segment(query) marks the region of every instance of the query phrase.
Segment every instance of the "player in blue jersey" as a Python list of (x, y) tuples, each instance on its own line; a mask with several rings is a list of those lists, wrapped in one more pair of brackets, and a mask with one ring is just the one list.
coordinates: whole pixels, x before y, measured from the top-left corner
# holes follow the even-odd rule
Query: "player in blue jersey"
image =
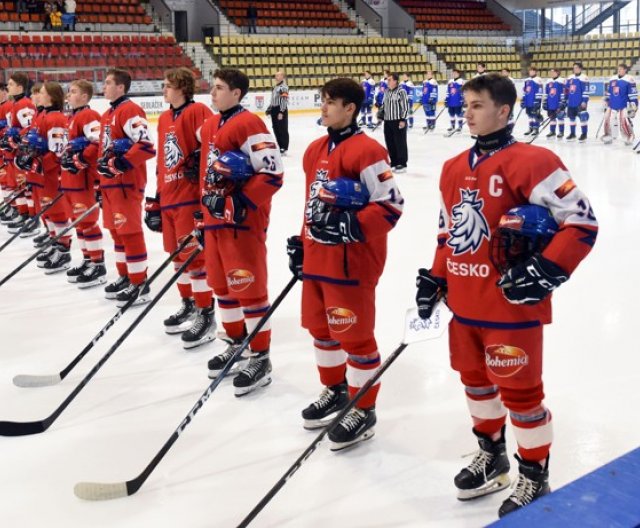
[(543, 105), (544, 110), (546, 111), (550, 122), (550, 130), (546, 137), (549, 138), (556, 137), (556, 129), (558, 125), (558, 132), (557, 137), (561, 139), (564, 135), (564, 124), (566, 103), (565, 94), (565, 79), (561, 77), (557, 68), (550, 68), (550, 77), (545, 86), (545, 95)]
[(414, 110), (413, 108), (415, 99), (415, 86), (411, 80), (409, 75), (405, 73), (402, 78), (402, 82), (400, 84), (401, 89), (403, 89), (407, 94), (409, 109), (408, 119), (407, 120), (409, 129), (413, 128), (414, 120), (413, 114)]
[(438, 85), (433, 76), (433, 71), (429, 70), (426, 73), (426, 77), (422, 84), (422, 91), (421, 102), (426, 118), (426, 126), (422, 128), (425, 132), (431, 130), (435, 130), (436, 113), (436, 109), (438, 98)]
[(570, 131), (567, 141), (571, 141), (576, 139), (576, 118), (579, 118), (581, 126), (581, 134), (578, 141), (583, 142), (587, 139), (589, 115), (587, 109), (589, 98), (589, 82), (588, 78), (583, 72), (583, 66), (581, 62), (575, 62), (573, 65), (573, 74), (567, 78), (566, 87), (567, 115), (569, 119)]
[(374, 101), (375, 82), (371, 76), (371, 72), (367, 70), (364, 73), (364, 78), (361, 83), (364, 93), (364, 100), (361, 109), (359, 125), (368, 126), (369, 128), (373, 127), (372, 117), (372, 109)]
[(536, 67), (529, 67), (529, 76), (524, 82), (522, 98), (520, 104), (529, 118), (529, 128), (525, 135), (531, 135), (536, 136), (539, 132), (540, 124), (542, 120), (542, 116), (540, 112), (541, 108), (543, 93), (543, 84), (541, 79), (538, 75)]
[[(464, 116), (463, 110), (464, 102), (464, 98), (462, 90), (465, 81), (461, 77), (460, 71), (456, 69), (452, 69), (453, 78), (448, 82), (447, 91), (444, 103), (448, 110), (450, 118), (450, 126), (447, 130), (449, 136), (455, 133), (460, 133), (462, 129)], [(456, 127), (456, 117), (458, 126)]]
[(602, 141), (606, 144), (610, 144), (619, 131), (626, 145), (632, 144), (634, 136), (632, 124), (630, 120), (635, 116), (638, 104), (637, 93), (635, 79), (628, 74), (628, 65), (619, 63), (617, 75), (612, 76), (608, 83), (605, 97), (604, 134)]

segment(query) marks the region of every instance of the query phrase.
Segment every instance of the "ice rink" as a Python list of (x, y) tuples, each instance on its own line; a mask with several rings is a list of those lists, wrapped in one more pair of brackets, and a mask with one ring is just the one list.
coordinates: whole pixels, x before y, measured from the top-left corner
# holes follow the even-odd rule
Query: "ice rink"
[[(0, 438), (0, 510), (5, 527), (235, 527), (318, 434), (303, 430), (300, 411), (321, 392), (310, 337), (299, 326), (300, 285), (296, 287), (273, 316), (273, 384), (243, 398), (234, 397), (230, 378), (221, 384), (139, 492), (127, 498), (97, 503), (83, 502), (72, 493), (78, 481), (120, 482), (137, 476), (165, 442), (209, 384), (205, 362), (224, 346), (218, 341), (190, 352), (182, 350), (179, 337), (164, 334), (162, 321), (179, 306), (177, 290), (173, 287), (48, 431), (36, 436)], [(554, 295), (554, 324), (545, 329), (545, 402), (553, 413), (555, 438), (550, 461), (551, 485), (555, 489), (640, 445), (637, 388), (640, 384), (640, 365), (634, 329), (638, 321), (640, 241), (640, 156), (618, 143), (607, 147), (593, 137), (602, 113), (593, 108), (589, 142), (582, 144), (540, 138), (535, 142), (558, 153), (589, 197), (601, 227), (595, 248), (568, 283)], [(463, 457), (477, 448), (460, 383), (448, 364), (447, 338), (409, 346), (384, 376), (377, 407), (378, 421), (375, 438), (350, 451), (331, 453), (325, 441), (253, 523), (257, 527), (479, 527), (494, 521), (506, 491), (467, 504), (457, 501), (452, 477), (472, 459)], [(66, 365), (116, 312), (115, 303), (105, 299), (101, 288), (81, 290), (67, 283), (64, 273), (47, 277), (32, 263), (0, 289), (0, 420), (28, 421), (45, 418), (55, 409), (128, 326), (141, 308), (130, 309), (62, 383), (48, 388), (19, 389), (11, 381), (15, 374), (54, 374)], [(409, 133), (409, 172), (395, 176), (406, 201), (404, 216), (390, 235), (387, 266), (377, 291), (377, 337), (383, 359), (401, 342), (405, 309), (413, 305), (416, 269), (430, 266), (434, 250), (439, 206), (437, 183), (443, 162), (473, 144), (469, 134), (444, 139), (445, 115), (438, 122), (437, 132), (424, 136), (424, 119), (420, 110), (415, 128)], [(300, 230), (304, 197), (303, 152), (311, 140), (326, 132), (315, 124), (316, 114), (290, 117), (291, 146), (285, 164), (284, 186), (274, 199), (268, 240), (270, 297), (274, 298), (290, 279), (285, 248), (286, 238)], [(30, 240), (20, 239), (0, 254), (0, 277), (5, 275), (34, 252)], [(146, 231), (151, 271), (164, 260), (160, 235)], [(111, 280), (116, 274), (107, 234), (107, 265)], [(151, 289), (154, 294), (172, 273), (168, 269)], [(515, 442), (508, 427), (508, 452), (515, 453)], [(524, 115), (517, 127), (520, 138), (525, 128)], [(0, 244), (10, 236), (0, 228)], [(148, 172), (151, 181), (156, 169), (150, 162)], [(382, 129), (372, 135), (383, 142)]]

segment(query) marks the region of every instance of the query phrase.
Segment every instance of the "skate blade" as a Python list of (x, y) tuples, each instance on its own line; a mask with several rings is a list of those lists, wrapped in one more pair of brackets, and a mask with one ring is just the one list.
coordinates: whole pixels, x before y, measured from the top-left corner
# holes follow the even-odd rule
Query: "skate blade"
[(78, 277), (76, 276), (67, 276), (67, 282), (70, 283), (74, 284), (77, 283)]
[[(241, 361), (238, 363), (237, 361), (234, 365), (226, 375), (225, 377), (234, 376), (240, 372), (244, 366), (246, 362)], [(219, 376), (222, 371), (222, 369), (218, 370), (209, 370), (208, 375), (209, 379), (215, 379)]]
[(106, 283), (106, 276), (105, 278), (104, 276), (94, 280), (95, 281), (87, 282), (77, 283), (78, 288), (81, 289), (86, 289), (100, 285)]
[(272, 380), (271, 376), (268, 374), (256, 383), (253, 385), (246, 387), (234, 387), (234, 393), (236, 397), (241, 397), (250, 393), (254, 391), (259, 388), (264, 387), (270, 384)]
[(313, 420), (307, 419), (304, 420), (303, 427), (306, 430), (314, 430), (318, 429), (323, 428), (330, 424), (333, 420), (339, 411), (329, 414), (325, 418)]
[(485, 484), (484, 486), (470, 490), (458, 490), (458, 500), (463, 501), (471, 500), (494, 493), (506, 488), (510, 486), (510, 479), (508, 473), (503, 474), (498, 476)]
[(189, 342), (183, 341), (183, 349), (188, 350), (196, 348), (207, 343), (211, 342), (215, 340), (215, 335), (209, 334), (197, 341)]
[(371, 438), (375, 435), (375, 428), (372, 427), (366, 431), (361, 435), (355, 439), (349, 442), (340, 443), (331, 441), (330, 446), (330, 450), (335, 452), (337, 451), (341, 451), (345, 449), (350, 448), (356, 445), (361, 442), (365, 441)]
[(165, 333), (169, 335), (174, 335), (181, 334), (190, 329), (193, 323), (193, 320), (188, 320), (179, 325), (171, 326), (165, 326)]
[(20, 234), (20, 238), (29, 238), (34, 237), (40, 234), (41, 233), (38, 230), (34, 231), (24, 232)]
[(41, 262), (37, 262), (36, 265), (37, 267), (42, 269), (43, 267), (44, 269), (45, 263), (47, 261), (43, 261)]
[[(136, 299), (131, 306), (132, 307), (140, 306), (149, 302), (150, 302), (150, 298), (149, 294), (140, 294)], [(118, 308), (122, 308), (126, 305), (128, 301), (118, 301), (116, 305)]]
[(68, 270), (70, 267), (69, 263), (60, 267), (53, 269), (45, 269), (44, 273), (46, 274), (44, 275), (50, 275), (60, 273), (60, 272)]
[(120, 291), (116, 292), (105, 292), (105, 298), (111, 300), (115, 300), (120, 292)]

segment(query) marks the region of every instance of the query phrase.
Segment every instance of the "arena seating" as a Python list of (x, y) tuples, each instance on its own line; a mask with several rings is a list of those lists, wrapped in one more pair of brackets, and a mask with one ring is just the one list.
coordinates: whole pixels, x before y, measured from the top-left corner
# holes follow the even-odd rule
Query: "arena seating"
[[(48, 75), (53, 79), (64, 81), (78, 78), (73, 68), (95, 68), (98, 82), (103, 79), (105, 68), (117, 66), (129, 69), (136, 80), (145, 80), (162, 79), (164, 70), (170, 67), (183, 66), (189, 67), (201, 78), (201, 73), (195, 68), (191, 59), (184, 54), (172, 35), (118, 34), (78, 34), (64, 33), (20, 34), (0, 33), (0, 66), (1, 70), (12, 69), (35, 69), (28, 72), (31, 77), (35, 77), (35, 70), (45, 71), (38, 80), (46, 80)], [(65, 71), (59, 75), (54, 73), (56, 69)]]
[(631, 65), (637, 61), (640, 54), (640, 33), (628, 33), (626, 34), (591, 35), (547, 40), (542, 42), (538, 42), (529, 47), (528, 51), (531, 55), (531, 64), (537, 67), (540, 71), (541, 75), (546, 73), (550, 68), (555, 67), (560, 69), (562, 75), (569, 75), (572, 70), (572, 66), (575, 61), (582, 61), (588, 77), (609, 77), (617, 72), (617, 65), (622, 62)]
[(445, 0), (399, 0), (399, 4), (416, 19), (416, 30), (426, 30), (485, 31), (509, 31), (511, 28), (489, 10), (484, 3), (475, 1)]
[(248, 26), (248, 21), (246, 17), (247, 8), (251, 2), (258, 10), (257, 26), (262, 27), (272, 26), (279, 27), (328, 28), (345, 28), (350, 29), (355, 28), (355, 24), (330, 0), (313, 0), (304, 2), (293, 0), (286, 0), (277, 2), (256, 0), (252, 2), (248, 0), (222, 0), (217, 2), (230, 21), (238, 26)]
[[(77, 0), (76, 14), (78, 23), (107, 24), (151, 24), (152, 20), (146, 13), (138, 0)], [(35, 22), (43, 22), (45, 14), (41, 13), (16, 13), (16, 1), (0, 1), (0, 22), (20, 22), (24, 23)]]
[(504, 68), (508, 68), (514, 77), (521, 77), (521, 58), (514, 44), (507, 44), (503, 38), (481, 37), (428, 37), (424, 42), (428, 50), (435, 52), (440, 60), (444, 61), (449, 69), (456, 68), (460, 70), (466, 78), (472, 77), (476, 72), (477, 61), (485, 62), (487, 71), (499, 71)]
[(408, 73), (416, 84), (423, 79), (425, 70), (432, 68), (414, 46), (399, 38), (363, 38), (349, 37), (345, 38), (313, 37), (302, 38), (232, 37), (215, 37), (209, 41), (215, 60), (224, 67), (237, 67), (246, 72), (251, 80), (251, 90), (268, 90), (273, 84), (273, 75), (277, 69), (284, 68), (290, 88), (297, 89), (319, 88), (327, 81), (338, 76), (350, 77), (358, 81), (362, 79), (364, 70), (370, 70), (377, 81), (381, 76), (384, 68), (388, 68), (399, 73)]

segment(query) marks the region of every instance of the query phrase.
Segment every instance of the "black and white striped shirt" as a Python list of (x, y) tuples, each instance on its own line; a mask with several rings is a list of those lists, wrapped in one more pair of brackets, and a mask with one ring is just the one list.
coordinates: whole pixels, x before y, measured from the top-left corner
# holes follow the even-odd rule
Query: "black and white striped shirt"
[(278, 112), (283, 113), (287, 110), (288, 106), (289, 88), (284, 80), (274, 86), (272, 93), (271, 100), (269, 106), (269, 110)]
[(394, 90), (388, 89), (385, 92), (383, 100), (383, 118), (385, 121), (406, 120), (408, 115), (409, 109), (407, 93), (398, 85)]

